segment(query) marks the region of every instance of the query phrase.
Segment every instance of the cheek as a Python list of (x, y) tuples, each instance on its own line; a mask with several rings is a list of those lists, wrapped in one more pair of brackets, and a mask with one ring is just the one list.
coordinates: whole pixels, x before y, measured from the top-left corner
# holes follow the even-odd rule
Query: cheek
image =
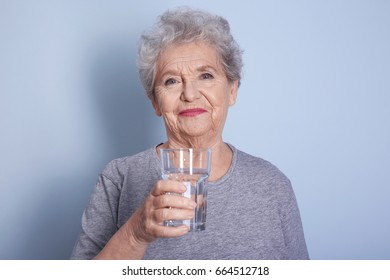
[(211, 91), (211, 95), (210, 93), (207, 99), (208, 99), (208, 101), (214, 110), (219, 110), (217, 111), (224, 110), (228, 107), (229, 103), (229, 96), (228, 91), (224, 88), (220, 88), (217, 90)]
[(163, 90), (158, 90), (160, 91), (156, 91), (157, 99), (157, 105), (160, 110), (160, 112), (161, 112), (163, 116), (165, 113), (172, 112), (176, 103), (172, 95)]
[(215, 126), (219, 126), (220, 124), (224, 122), (227, 114), (227, 109), (228, 107), (225, 101), (226, 100), (218, 100), (220, 101), (212, 105), (212, 112), (211, 119), (212, 117), (212, 122)]
[(175, 125), (177, 117), (176, 116), (176, 111), (178, 107), (177, 104), (177, 98), (175, 98), (172, 94), (168, 94), (163, 92), (160, 92), (158, 96), (158, 100), (157, 105), (165, 122), (168, 126), (172, 127)]
[(221, 124), (219, 123), (224, 122), (226, 115), (226, 111), (224, 107), (220, 106), (221, 107), (216, 107), (213, 109), (212, 118), (212, 122), (215, 124)]
[(212, 117), (213, 123), (218, 124), (224, 121), (226, 117), (229, 106), (229, 97), (228, 90), (224, 88), (220, 88), (219, 91), (214, 91), (212, 95), (208, 98), (208, 100), (212, 108)]
[(163, 116), (173, 115), (173, 114), (175, 111), (176, 106), (173, 103), (166, 100), (164, 101), (166, 102), (160, 103), (161, 105), (160, 109)]

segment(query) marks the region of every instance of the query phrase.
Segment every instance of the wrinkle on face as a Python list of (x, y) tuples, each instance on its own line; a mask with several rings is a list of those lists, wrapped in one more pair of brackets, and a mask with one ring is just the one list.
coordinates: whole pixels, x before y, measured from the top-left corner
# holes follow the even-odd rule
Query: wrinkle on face
[[(152, 102), (157, 115), (162, 116), (166, 126), (168, 139), (173, 139), (178, 142), (192, 143), (198, 141), (211, 141), (222, 137), (222, 132), (229, 106), (233, 105), (237, 94), (237, 82), (229, 82), (220, 62), (219, 57), (214, 49), (203, 44), (193, 43), (183, 45), (173, 46), (161, 53), (157, 62), (157, 67), (155, 89), (155, 98)], [(207, 110), (207, 112), (195, 117), (184, 117), (179, 115), (180, 111), (189, 108), (201, 108)]]

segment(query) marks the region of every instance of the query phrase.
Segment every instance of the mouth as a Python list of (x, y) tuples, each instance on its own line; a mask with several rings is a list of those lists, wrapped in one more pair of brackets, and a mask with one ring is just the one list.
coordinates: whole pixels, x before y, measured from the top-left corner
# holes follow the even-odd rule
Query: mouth
[(193, 109), (189, 109), (183, 110), (179, 112), (179, 116), (188, 117), (192, 117), (197, 116), (206, 112), (207, 112), (207, 110), (200, 108), (191, 108)]

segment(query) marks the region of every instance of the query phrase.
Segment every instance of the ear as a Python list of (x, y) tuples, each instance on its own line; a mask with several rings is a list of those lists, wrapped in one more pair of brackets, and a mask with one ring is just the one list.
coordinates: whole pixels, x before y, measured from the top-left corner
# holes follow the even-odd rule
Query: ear
[(158, 102), (156, 101), (156, 97), (152, 96), (150, 97), (149, 97), (153, 107), (157, 116), (161, 117), (162, 115), (160, 108), (158, 105)]
[(238, 90), (238, 80), (234, 81), (233, 81), (230, 86), (229, 101), (229, 106), (233, 106), (235, 103), (237, 98)]

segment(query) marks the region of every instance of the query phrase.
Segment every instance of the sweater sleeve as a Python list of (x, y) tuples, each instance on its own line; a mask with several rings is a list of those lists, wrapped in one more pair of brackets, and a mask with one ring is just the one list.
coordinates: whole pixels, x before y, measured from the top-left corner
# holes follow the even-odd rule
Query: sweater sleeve
[(287, 182), (285, 184), (283, 193), (280, 197), (279, 211), (281, 220), (287, 254), (286, 258), (295, 260), (302, 259), (309, 259), (309, 256), (304, 236), (304, 233), (300, 215), (295, 195), (290, 182), (287, 178)]
[(89, 202), (82, 216), (81, 227), (81, 231), (72, 253), (71, 259), (92, 259), (99, 253), (118, 229), (118, 202), (120, 194), (120, 190), (111, 179), (102, 174), (99, 177)]

